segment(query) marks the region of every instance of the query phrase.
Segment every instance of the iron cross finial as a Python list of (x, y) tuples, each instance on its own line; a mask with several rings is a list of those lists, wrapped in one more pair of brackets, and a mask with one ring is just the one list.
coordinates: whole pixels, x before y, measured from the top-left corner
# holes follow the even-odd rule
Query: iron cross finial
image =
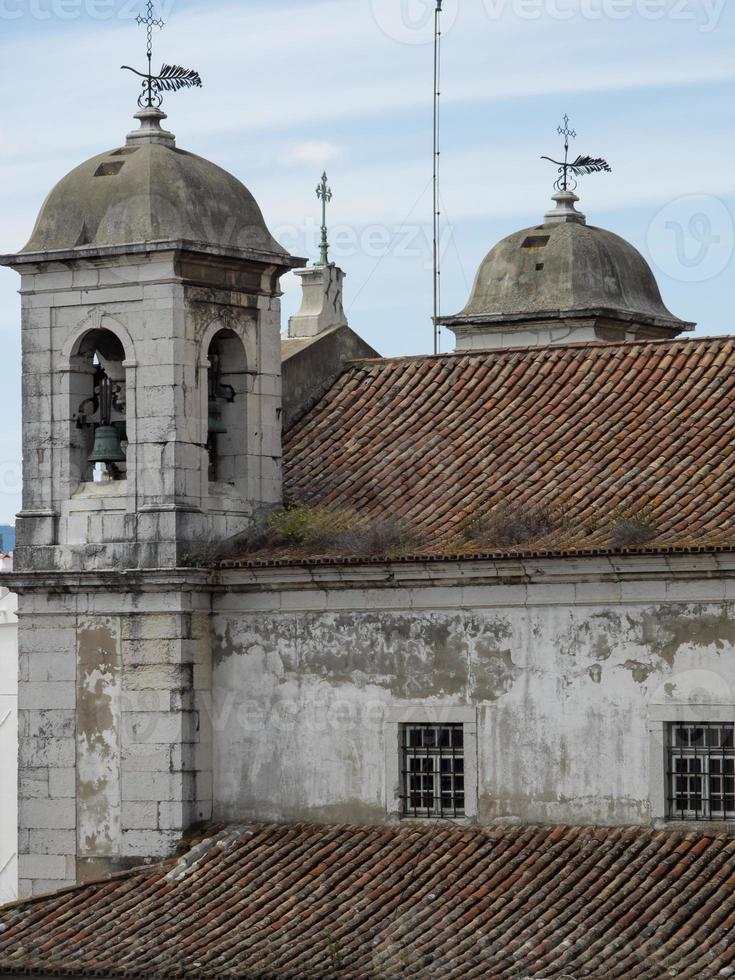
[(198, 72), (171, 65), (164, 64), (158, 76), (153, 74), (152, 67), (153, 27), (163, 28), (166, 22), (155, 16), (153, 0), (147, 0), (146, 15), (139, 14), (136, 19), (138, 25), (145, 26), (147, 34), (147, 49), (148, 71), (144, 73), (128, 66), (121, 66), (125, 70), (129, 70), (143, 79), (143, 90), (138, 100), (140, 107), (159, 108), (162, 104), (162, 92), (167, 91), (173, 92), (188, 87), (201, 87), (202, 81)]
[(564, 125), (557, 127), (557, 132), (561, 135), (565, 137), (565, 148), (568, 152), (569, 139), (576, 139), (577, 135), (576, 131), (570, 128), (569, 125), (570, 120), (567, 114), (565, 114), (563, 119)]
[(162, 30), (165, 24), (162, 18), (156, 18), (154, 15), (154, 7), (153, 0), (148, 0), (146, 18), (139, 14), (136, 19), (137, 25), (146, 25), (147, 31), (147, 55), (150, 67), (152, 55), (152, 41), (153, 27), (157, 27)]
[(316, 190), (316, 194), (322, 203), (322, 220), (321, 235), (320, 258), (318, 265), (325, 266), (328, 264), (328, 233), (326, 217), (326, 212), (327, 204), (333, 199), (333, 194), (331, 189), (328, 184), (328, 179), (325, 171)]
[[(569, 124), (569, 118), (566, 113), (563, 118), (563, 125), (557, 127), (558, 134), (564, 137), (564, 162), (555, 160), (547, 156), (542, 156), (541, 159), (547, 160), (555, 164), (558, 168), (559, 176), (554, 186), (559, 191), (575, 190), (577, 186), (576, 178), (582, 175), (598, 172), (612, 172), (609, 164), (602, 158), (596, 158), (580, 155), (573, 161), (569, 163), (569, 153), (570, 139), (577, 139), (577, 133)], [(569, 178), (571, 173), (571, 183)]]

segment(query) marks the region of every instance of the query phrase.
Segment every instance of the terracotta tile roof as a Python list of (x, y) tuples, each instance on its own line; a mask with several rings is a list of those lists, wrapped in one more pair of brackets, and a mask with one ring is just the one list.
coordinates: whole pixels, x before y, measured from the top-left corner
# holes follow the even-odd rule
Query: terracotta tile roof
[(193, 848), (185, 857), (0, 910), (0, 972), (3, 976), (34, 972), (60, 975), (314, 980), (320, 976), (352, 980), (469, 980), (539, 978), (657, 980), (674, 976), (691, 980), (735, 976), (735, 838), (633, 828), (503, 827), (460, 829), (446, 826), (338, 827), (300, 825), (255, 825), (222, 831)]
[[(649, 551), (735, 548), (735, 338), (576, 345), (356, 362), (341, 376), (322, 400), (285, 435), (285, 490), (289, 501), (355, 510), (369, 519), (388, 514), (408, 520), (418, 531), (417, 555), (598, 553), (622, 550), (610, 542), (613, 521), (645, 509), (655, 528), (655, 537), (640, 548)], [(508, 548), (468, 541), (465, 526), (501, 504), (533, 510), (554, 507), (565, 519), (551, 534)]]

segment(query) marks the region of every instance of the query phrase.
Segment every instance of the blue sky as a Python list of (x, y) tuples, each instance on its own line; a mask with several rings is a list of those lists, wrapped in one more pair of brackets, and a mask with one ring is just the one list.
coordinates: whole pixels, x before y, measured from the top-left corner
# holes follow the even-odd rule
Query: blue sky
[[(444, 0), (442, 197), (444, 214), (442, 311), (455, 312), (464, 305), (480, 259), (501, 236), (539, 221), (548, 207), (554, 173), (539, 156), (559, 152), (556, 127), (566, 111), (579, 134), (575, 150), (608, 157), (614, 173), (586, 178), (579, 191), (588, 220), (632, 240), (652, 262), (667, 304), (680, 318), (698, 321), (700, 334), (731, 333), (735, 196), (733, 114), (735, 63), (735, 4), (717, 0)], [(347, 272), (346, 305), (351, 325), (385, 355), (423, 352), (431, 349), (431, 0), (160, 0), (167, 27), (155, 36), (155, 59), (197, 67), (206, 87), (169, 96), (165, 105), (180, 146), (214, 160), (244, 181), (255, 195), (273, 232), (292, 252), (316, 258), (319, 211), (314, 189), (325, 166), (334, 192), (330, 216), (334, 257)], [(88, 157), (123, 143), (135, 110), (136, 82), (117, 66), (143, 63), (144, 36), (133, 20), (143, 0), (0, 0), (0, 74), (6, 95), (0, 115), (0, 252), (23, 247), (45, 195), (63, 174)], [(16, 274), (0, 269), (0, 524), (11, 520), (20, 506), (20, 321)], [(298, 286), (291, 276), (284, 283), (284, 320), (298, 305)]]

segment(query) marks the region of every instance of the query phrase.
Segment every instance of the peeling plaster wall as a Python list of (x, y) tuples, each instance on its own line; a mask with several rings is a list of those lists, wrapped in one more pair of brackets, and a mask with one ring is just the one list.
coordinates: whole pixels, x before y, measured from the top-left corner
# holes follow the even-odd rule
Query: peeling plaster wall
[(478, 820), (619, 824), (652, 822), (653, 763), (662, 771), (661, 748), (652, 741), (662, 722), (720, 705), (735, 719), (735, 556), (624, 562), (539, 562), (530, 567), (476, 562), (364, 568), (234, 570), (217, 577), (191, 569), (89, 579), (82, 590), (78, 576), (53, 576), (54, 591), (39, 590), (35, 580), (14, 576), (20, 595), (19, 634), (19, 890), (22, 898), (173, 852), (182, 833), (198, 821), (254, 819), (378, 823), (395, 818), (396, 724), (409, 709), (459, 709), (469, 731), (477, 717)]
[(121, 748), (122, 663), (118, 619), (79, 621), (77, 633), (77, 696), (76, 751), (77, 773), (76, 797), (77, 803), (77, 854), (79, 858), (96, 858), (113, 857), (120, 853), (122, 840), (121, 810), (122, 804), (120, 775)]
[(384, 710), (389, 706), (476, 706), (478, 722), (479, 819), (611, 824), (651, 822), (649, 712), (651, 704), (669, 705), (672, 722), (691, 701), (732, 704), (735, 690), (735, 603), (725, 600), (733, 583), (724, 579), (679, 581), (667, 577), (613, 584), (579, 576), (575, 582), (421, 588), (310, 589), (232, 594), (217, 600), (214, 631), (215, 818), (309, 819), (379, 823), (387, 818), (392, 791), (386, 784)]

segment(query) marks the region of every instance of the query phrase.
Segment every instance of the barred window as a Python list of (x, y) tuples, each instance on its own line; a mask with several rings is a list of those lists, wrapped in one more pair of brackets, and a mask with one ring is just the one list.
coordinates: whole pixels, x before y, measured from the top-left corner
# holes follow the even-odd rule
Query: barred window
[(667, 725), (668, 789), (668, 815), (671, 820), (716, 820), (735, 819), (735, 723), (671, 723)]
[(460, 818), (465, 816), (465, 787), (464, 728), (462, 724), (402, 724), (401, 728), (402, 780), (402, 813), (404, 817), (419, 818)]

